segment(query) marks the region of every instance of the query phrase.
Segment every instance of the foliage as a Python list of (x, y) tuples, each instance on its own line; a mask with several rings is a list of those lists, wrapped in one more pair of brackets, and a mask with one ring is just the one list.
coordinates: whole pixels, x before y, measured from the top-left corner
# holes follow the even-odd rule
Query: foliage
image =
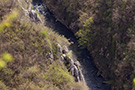
[[(53, 30), (49, 28), (44, 26), (40, 23), (36, 23), (31, 21), (25, 14), (21, 8), (17, 6), (21, 5), (15, 0), (1, 0), (0, 3), (0, 55), (0, 90), (62, 90), (60, 89), (67, 90), (73, 90), (78, 87), (75, 87), (76, 83), (74, 81), (72, 76), (68, 73), (67, 68), (60, 62), (62, 61), (56, 61), (60, 58), (60, 53), (58, 52), (58, 48), (56, 44), (58, 43), (63, 46), (69, 44), (67, 39), (63, 36), (61, 36), (53, 31)], [(30, 0), (21, 0), (23, 3), (23, 5), (26, 9)], [(50, 53), (54, 56), (53, 61), (52, 59), (49, 58)], [(77, 85), (79, 86), (81, 87), (81, 85)]]
[(95, 34), (93, 30), (92, 32), (92, 25), (94, 22), (92, 17), (91, 17), (87, 19), (86, 20), (83, 25), (84, 28), (83, 29), (78, 31), (76, 34), (79, 38), (79, 41), (78, 39), (80, 46), (82, 46), (84, 48), (88, 47), (88, 42), (89, 44), (93, 42), (91, 41), (94, 41), (94, 38), (96, 37), (94, 37), (96, 33)]
[(6, 67), (8, 62), (14, 61), (13, 60), (12, 54), (11, 56), (9, 53), (4, 53), (3, 52), (2, 57), (0, 60), (0, 69)]
[[(135, 61), (134, 57), (135, 51), (135, 37), (134, 33), (135, 29), (134, 27), (135, 17), (134, 19), (135, 11), (134, 13), (135, 4), (134, 0), (69, 0), (68, 2), (64, 2), (60, 1), (58, 2), (54, 0), (50, 0), (46, 2), (48, 7), (60, 21), (70, 28), (74, 32), (75, 32), (77, 37), (79, 40), (78, 41), (81, 47), (86, 48), (88, 49), (93, 58), (97, 68), (98, 68), (101, 73), (102, 76), (107, 80), (109, 80), (112, 88), (112, 90), (131, 90), (135, 73)], [(73, 17), (71, 16), (69, 15), (73, 15)]]
[(6, 62), (10, 62), (14, 60), (13, 59), (12, 55), (11, 55), (8, 53), (3, 53), (2, 58), (3, 56), (3, 58)]
[[(57, 86), (64, 89), (65, 88), (63, 86), (67, 87), (71, 87), (73, 83), (73, 78), (70, 74), (69, 76), (69, 72), (67, 70), (63, 70), (66, 69), (65, 67), (64, 69), (60, 66), (55, 63), (54, 63), (49, 67), (48, 74), (47, 73), (48, 77), (47, 79), (50, 79), (53, 83), (54, 86)], [(65, 86), (66, 85), (68, 86)]]
[(13, 20), (18, 16), (18, 12), (15, 10), (13, 10), (12, 13), (8, 14), (10, 15), (4, 16), (6, 17), (5, 21), (4, 19), (2, 23), (0, 23), (0, 33), (3, 29), (8, 28), (11, 26)]
[(6, 62), (0, 59), (0, 69), (6, 66)]
[(0, 89), (3, 90), (9, 90), (9, 89), (1, 80), (0, 82)]

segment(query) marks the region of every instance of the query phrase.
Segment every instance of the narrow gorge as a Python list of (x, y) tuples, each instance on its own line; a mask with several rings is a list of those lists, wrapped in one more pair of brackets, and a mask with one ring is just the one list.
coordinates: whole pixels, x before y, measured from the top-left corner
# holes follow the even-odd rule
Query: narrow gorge
[(135, 90), (135, 0), (0, 0), (0, 90)]
[(93, 61), (92, 58), (87, 50), (88, 49), (81, 49), (78, 47), (78, 43), (76, 38), (73, 32), (64, 25), (54, 17), (54, 15), (47, 9), (45, 4), (41, 1), (33, 1), (34, 8), (40, 13), (44, 15), (46, 20), (45, 21), (46, 25), (44, 25), (51, 28), (61, 35), (63, 35), (74, 44), (70, 46), (70, 49), (73, 50), (74, 54), (79, 53), (77, 52), (81, 53), (77, 55), (77, 61), (78, 59), (81, 64), (82, 68), (82, 70), (86, 83), (88, 86), (90, 90), (110, 90), (109, 86), (104, 83), (106, 82), (100, 75), (98, 76), (97, 74), (98, 70), (95, 66)]

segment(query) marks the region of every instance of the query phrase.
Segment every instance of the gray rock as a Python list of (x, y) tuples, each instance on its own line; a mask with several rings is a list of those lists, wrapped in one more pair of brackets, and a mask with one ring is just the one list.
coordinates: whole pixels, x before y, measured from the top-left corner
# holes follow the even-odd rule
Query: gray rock
[(61, 54), (60, 59), (62, 61), (64, 61), (64, 58)]
[(47, 56), (53, 63), (54, 57), (52, 51), (50, 51)]
[(84, 77), (80, 68), (78, 69), (79, 71), (79, 75), (80, 81), (84, 82)]
[(70, 66), (71, 68), (74, 67), (74, 61), (71, 59), (69, 59)]
[(31, 10), (30, 12), (29, 10), (29, 17), (33, 19), (35, 21), (41, 21), (40, 17), (38, 16), (35, 10)]
[(57, 43), (58, 49), (59, 52), (62, 53), (62, 49), (61, 45)]
[(72, 76), (75, 76), (75, 73), (74, 62), (72, 59), (69, 59), (70, 69)]
[(67, 54), (62, 54), (61, 57), (61, 61), (66, 62), (68, 62), (70, 65), (70, 71), (72, 76), (74, 77), (75, 81), (79, 82), (82, 81), (83, 82), (84, 81), (84, 77), (80, 68), (81, 64), (80, 65), (79, 61), (74, 62), (74, 60), (73, 60), (66, 55)]
[(81, 65), (79, 61), (77, 61), (73, 63), (78, 67), (81, 67)]
[(84, 81), (84, 78), (80, 69), (79, 70), (80, 64), (79, 62), (76, 62), (76, 66), (75, 63), (72, 59), (69, 59), (69, 60), (71, 71), (72, 76), (76, 77), (75, 78), (75, 81), (80, 82), (80, 81)]
[(71, 71), (70, 69), (71, 73), (72, 74), (70, 75), (75, 76), (75, 71), (74, 67), (71, 67)]
[(74, 71), (76, 80), (78, 83), (79, 81), (80, 83), (79, 72), (78, 68), (74, 65), (74, 70), (76, 71)]
[(62, 55), (64, 58), (64, 60), (68, 60), (68, 58), (66, 54), (62, 54)]
[(65, 54), (69, 52), (68, 48), (66, 47), (68, 46), (64, 46), (62, 50), (63, 53)]

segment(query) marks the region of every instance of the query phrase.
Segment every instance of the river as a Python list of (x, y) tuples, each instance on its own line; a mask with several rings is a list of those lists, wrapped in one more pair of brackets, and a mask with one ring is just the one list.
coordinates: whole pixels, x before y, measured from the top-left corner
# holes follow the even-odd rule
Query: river
[(73, 51), (75, 47), (76, 48), (75, 51), (77, 48), (77, 52), (80, 52), (81, 54), (77, 56), (79, 61), (80, 62), (82, 66), (82, 70), (84, 77), (86, 81), (86, 83), (90, 89), (91, 90), (111, 90), (109, 86), (103, 83), (104, 79), (100, 76), (97, 76), (98, 69), (96, 67), (92, 59), (92, 58), (87, 49), (82, 49), (78, 47), (77, 39), (76, 38), (73, 32), (60, 22), (59, 22), (49, 10), (47, 10), (46, 6), (40, 1), (42, 0), (33, 0), (33, 2), (34, 8), (38, 10), (39, 12), (40, 13), (44, 15), (45, 17), (45, 22), (46, 22), (45, 26), (46, 26), (53, 29), (54, 30), (61, 35), (63, 35), (68, 39), (70, 39), (73, 43), (74, 41), (74, 45), (71, 46), (71, 48)]

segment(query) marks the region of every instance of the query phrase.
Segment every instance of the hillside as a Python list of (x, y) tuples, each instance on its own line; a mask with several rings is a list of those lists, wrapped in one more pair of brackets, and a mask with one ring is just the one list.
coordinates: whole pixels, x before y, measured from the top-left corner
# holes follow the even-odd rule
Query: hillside
[(79, 43), (82, 48), (87, 48), (92, 56), (97, 68), (99, 69), (98, 75), (104, 76), (103, 77), (107, 80), (108, 80), (107, 84), (111, 85), (112, 90), (134, 90), (134, 86), (133, 82), (135, 75), (135, 67), (134, 63), (135, 63), (134, 55), (135, 51), (134, 47), (135, 39), (134, 41), (135, 35), (134, 31), (135, 13), (135, 4), (134, 0), (81, 0), (67, 0), (69, 1), (63, 0), (41, 0), (46, 4), (48, 9), (52, 12), (57, 19), (58, 20), (64, 24), (69, 28), (75, 33), (79, 40), (78, 41)]
[[(86, 85), (84, 80), (84, 82), (80, 81), (76, 81), (76, 76), (74, 76), (70, 73), (72, 72), (70, 66), (71, 65), (69, 61), (73, 59), (73, 69), (76, 67), (76, 70), (80, 70), (79, 73), (81, 73), (81, 72), (80, 68), (76, 66), (75, 65), (75, 62), (76, 58), (74, 58), (70, 57), (74, 54), (68, 52), (68, 47), (70, 46), (70, 42), (65, 37), (58, 34), (58, 33), (54, 32), (54, 30), (48, 27), (44, 26), (45, 22), (45, 18), (37, 12), (33, 14), (31, 9), (29, 11), (30, 7), (33, 8), (30, 0), (0, 0), (0, 90), (88, 90), (87, 86)], [(36, 13), (37, 17), (34, 16)], [(79, 79), (77, 78), (77, 80), (81, 80)], [(64, 55), (63, 57), (61, 56)]]

